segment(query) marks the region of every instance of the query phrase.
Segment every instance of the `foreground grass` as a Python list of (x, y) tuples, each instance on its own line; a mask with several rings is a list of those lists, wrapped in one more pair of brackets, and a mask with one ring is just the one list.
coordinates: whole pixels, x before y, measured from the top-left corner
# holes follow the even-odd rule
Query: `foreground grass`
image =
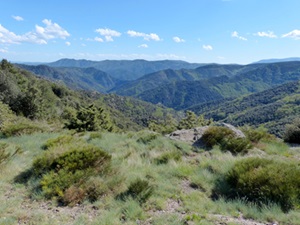
[[(7, 163), (1, 166), (0, 179), (0, 224), (150, 224), (218, 224), (220, 220), (220, 215), (230, 218), (239, 218), (248, 219), (250, 224), (250, 219), (264, 223), (270, 222), (284, 224), (300, 224), (300, 211), (292, 210), (287, 213), (283, 213), (278, 205), (270, 205), (258, 207), (254, 204), (249, 204), (242, 200), (227, 200), (223, 198), (212, 200), (213, 191), (216, 181), (233, 166), (237, 160), (254, 155), (261, 157), (278, 158), (285, 160), (297, 159), (300, 155), (299, 150), (296, 149), (292, 151), (282, 143), (274, 142), (261, 142), (261, 150), (255, 149), (242, 156), (234, 156), (230, 153), (223, 152), (216, 147), (210, 151), (195, 149), (184, 143), (172, 141), (161, 136), (146, 132), (121, 134), (105, 133), (90, 133), (76, 134), (75, 138), (101, 148), (112, 156), (111, 168), (113, 172), (102, 180), (108, 188), (98, 200), (92, 203), (87, 201), (73, 207), (59, 207), (56, 201), (44, 199), (42, 193), (32, 191), (31, 187), (32, 183), (15, 183), (15, 178), (23, 172), (31, 168), (33, 160), (44, 152), (43, 147), (47, 140), (62, 135), (62, 133), (40, 134), (7, 138), (0, 141), (21, 147), (23, 152), (15, 157)], [(132, 182), (138, 179), (147, 180), (153, 188), (153, 193), (144, 204), (129, 196), (121, 199), (116, 196), (126, 191)], [(243, 224), (233, 220), (227, 224)], [(76, 140), (72, 145), (76, 146)]]

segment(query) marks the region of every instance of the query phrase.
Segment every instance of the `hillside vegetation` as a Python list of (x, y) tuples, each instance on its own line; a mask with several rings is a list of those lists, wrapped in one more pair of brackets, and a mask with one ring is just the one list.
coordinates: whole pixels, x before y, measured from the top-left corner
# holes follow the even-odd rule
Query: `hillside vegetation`
[(289, 123), (299, 115), (300, 87), (299, 81), (291, 82), (268, 90), (232, 100), (224, 101), (218, 101), (206, 104), (202, 104), (188, 108), (198, 114), (203, 114), (208, 118), (212, 118), (218, 121), (224, 121), (239, 126), (247, 124), (256, 125), (254, 126), (264, 125), (272, 133), (282, 137), (285, 129), (285, 125)]
[[(215, 224), (238, 224), (255, 225), (272, 224), (295, 225), (300, 224), (300, 168), (299, 164), (300, 148), (284, 142), (299, 143), (300, 121), (297, 117), (299, 101), (299, 81), (291, 82), (269, 90), (230, 101), (223, 101), (224, 97), (218, 92), (209, 92), (211, 79), (199, 81), (183, 81), (198, 83), (198, 88), (189, 90), (190, 85), (177, 87), (183, 90), (196, 92), (201, 88), (203, 93), (196, 98), (219, 98), (221, 102), (216, 102), (191, 108), (200, 115), (196, 115), (193, 111), (179, 112), (129, 97), (85, 91), (74, 91), (65, 86), (34, 75), (27, 71), (11, 64), (6, 59), (0, 62), (0, 169), (0, 224), (85, 224), (89, 225), (114, 224), (174, 225)], [(257, 116), (254, 125), (275, 123), (278, 118), (279, 123), (295, 118), (286, 128), (282, 139), (268, 133), (265, 127), (254, 128), (248, 125), (237, 127), (212, 121), (209, 116), (219, 120), (234, 122), (246, 121), (251, 122)], [(297, 68), (291, 69), (280, 66), (278, 74), (270, 75), (275, 67), (269, 72), (265, 72), (264, 83), (275, 84), (298, 78)], [(233, 79), (244, 81), (238, 74), (230, 78), (226, 76), (214, 77), (214, 85), (226, 85)], [(168, 134), (177, 129), (181, 130), (171, 133), (177, 137), (191, 132), (192, 136), (191, 140), (183, 139), (172, 140)], [(195, 100), (184, 104), (185, 98), (173, 94), (185, 108)], [(260, 71), (252, 78), (258, 78), (262, 68), (255, 68)], [(281, 73), (286, 74), (286, 79), (281, 77)], [(238, 70), (243, 69), (238, 66), (232, 66)]]

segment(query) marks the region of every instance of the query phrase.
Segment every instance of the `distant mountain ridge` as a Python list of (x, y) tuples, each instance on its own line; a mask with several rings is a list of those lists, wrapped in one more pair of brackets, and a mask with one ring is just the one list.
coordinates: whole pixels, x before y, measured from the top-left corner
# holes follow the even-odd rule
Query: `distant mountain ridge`
[(92, 67), (85, 68), (67, 67), (52, 67), (44, 65), (33, 66), (27, 65), (17, 64), (18, 67), (25, 69), (37, 75), (48, 79), (54, 81), (58, 81), (63, 83), (67, 86), (73, 89), (81, 90), (96, 91), (104, 93), (108, 90), (123, 82), (119, 80), (100, 70), (98, 70)]
[(264, 66), (259, 64), (252, 64), (245, 66), (234, 64), (221, 65), (219, 64), (207, 64), (209, 65), (204, 65), (195, 69), (186, 69), (174, 70), (170, 69), (159, 71), (154, 73), (148, 74), (136, 80), (127, 82), (115, 87), (109, 91), (120, 95), (131, 96), (137, 96), (145, 91), (147, 91), (169, 83), (177, 82), (182, 81), (197, 81), (210, 78), (224, 76), (232, 77), (238, 74), (252, 70), (256, 68)]
[(261, 63), (272, 63), (285, 62), (300, 61), (300, 57), (292, 57), (288, 58), (276, 59), (275, 58), (273, 59), (266, 59), (260, 60), (256, 62), (254, 62), (254, 64)]
[(110, 60), (96, 61), (86, 60), (64, 59), (60, 59), (60, 60), (50, 63), (45, 64), (52, 67), (77, 67), (82, 68), (93, 67), (99, 70), (103, 71), (107, 73), (113, 77), (120, 80), (134, 80), (139, 78), (146, 74), (147, 74), (167, 69), (194, 69), (205, 64), (195, 63), (189, 63), (184, 61), (176, 60), (149, 61), (140, 59), (134, 60)]

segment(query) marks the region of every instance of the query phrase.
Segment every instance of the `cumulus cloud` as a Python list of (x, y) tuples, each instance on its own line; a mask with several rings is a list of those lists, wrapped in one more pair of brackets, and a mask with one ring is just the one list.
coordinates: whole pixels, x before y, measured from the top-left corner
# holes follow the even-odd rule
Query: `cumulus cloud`
[(56, 23), (52, 23), (52, 21), (47, 19), (44, 19), (42, 22), (47, 26), (43, 27), (36, 25), (36, 33), (45, 39), (52, 39), (56, 38), (67, 39), (65, 38), (71, 35), (65, 30)]
[(233, 31), (235, 32), (232, 32), (231, 36), (235, 38), (237, 38), (244, 41), (247, 41), (247, 38), (240, 36), (237, 31)]
[(72, 44), (69, 42), (65, 42), (66, 45), (69, 46)]
[(148, 48), (148, 45), (146, 44), (142, 44), (137, 47), (141, 48)]
[(177, 43), (185, 42), (185, 40), (178, 37), (173, 37), (173, 41)]
[(256, 35), (260, 37), (276, 38), (277, 38), (277, 34), (276, 36), (273, 31), (268, 31), (266, 32), (258, 32), (254, 35)]
[(127, 34), (131, 37), (142, 37), (145, 39), (143, 40), (151, 41), (149, 40), (159, 41), (161, 40), (159, 36), (157, 34), (153, 33), (148, 34), (144, 33), (131, 30), (129, 30), (128, 32), (127, 30)]
[(204, 45), (202, 46), (204, 50), (210, 51), (214, 49), (213, 48), (211, 45)]
[(94, 31), (100, 34), (100, 35), (105, 37), (105, 40), (108, 42), (112, 42), (113, 40), (114, 42), (113, 37), (117, 37), (121, 36), (121, 33), (117, 31), (111, 29), (105, 28), (106, 29), (100, 28), (98, 29), (97, 29)]
[(13, 32), (10, 31), (4, 27), (0, 24), (0, 43), (17, 44), (24, 42), (40, 44), (47, 44), (47, 40), (59, 38), (64, 39), (70, 35), (67, 31), (58, 25), (59, 24), (54, 23), (53, 24), (51, 20), (44, 19), (46, 20), (41, 21), (46, 25), (44, 27), (36, 25), (35, 27), (35, 31), (31, 31), (26, 33), (22, 35), (18, 35)]
[(291, 38), (297, 40), (299, 40), (300, 38), (300, 30), (299, 30), (296, 29), (286, 34), (283, 34), (282, 37), (285, 38)]
[(17, 44), (19, 44), (22, 40), (23, 39), (22, 36), (18, 35), (14, 34), (16, 33), (11, 32), (0, 24), (0, 43)]
[(23, 21), (24, 19), (20, 16), (14, 16), (14, 15), (11, 17), (17, 21)]

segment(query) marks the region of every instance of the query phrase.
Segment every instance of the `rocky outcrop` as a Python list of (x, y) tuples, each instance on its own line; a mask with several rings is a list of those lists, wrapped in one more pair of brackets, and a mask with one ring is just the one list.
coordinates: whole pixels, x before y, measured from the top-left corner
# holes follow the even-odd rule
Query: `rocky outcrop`
[[(178, 140), (183, 141), (195, 146), (202, 146), (203, 144), (201, 140), (202, 137), (205, 132), (210, 126), (202, 126), (204, 127), (199, 127), (191, 129), (184, 129), (175, 131), (170, 134), (166, 135), (168, 137), (174, 140)], [(213, 125), (216, 126), (218, 126), (225, 127), (231, 130), (235, 133), (236, 137), (241, 138), (245, 138), (245, 134), (240, 130), (233, 126), (233, 125), (225, 123), (217, 123)]]

